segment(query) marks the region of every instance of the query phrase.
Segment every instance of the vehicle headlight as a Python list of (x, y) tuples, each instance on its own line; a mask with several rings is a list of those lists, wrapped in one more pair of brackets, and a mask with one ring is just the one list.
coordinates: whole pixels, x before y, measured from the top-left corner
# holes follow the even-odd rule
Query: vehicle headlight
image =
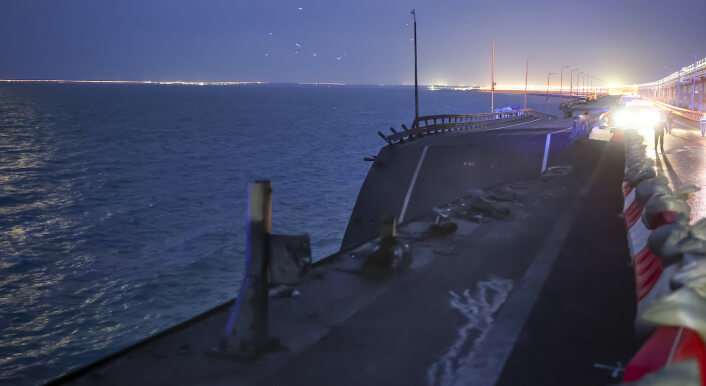
[(656, 112), (650, 111), (651, 112), (646, 112), (640, 115), (640, 124), (649, 127), (653, 128), (658, 122), (659, 118), (658, 114)]
[(621, 111), (616, 114), (615, 120), (617, 125), (621, 126), (625, 125), (629, 123), (629, 119), (628, 115), (626, 111)]

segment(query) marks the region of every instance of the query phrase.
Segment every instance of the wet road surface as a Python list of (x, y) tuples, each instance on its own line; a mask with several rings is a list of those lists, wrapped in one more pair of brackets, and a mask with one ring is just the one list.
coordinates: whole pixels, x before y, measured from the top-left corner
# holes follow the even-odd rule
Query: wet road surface
[(706, 216), (706, 138), (702, 138), (697, 122), (681, 117), (676, 117), (671, 134), (665, 134), (664, 141), (664, 152), (655, 149), (651, 146), (654, 142), (654, 134), (650, 132), (645, 132), (648, 145), (647, 155), (654, 159), (657, 167), (668, 178), (673, 189), (688, 185), (694, 185), (702, 189), (687, 201), (693, 210), (691, 216), (693, 223)]

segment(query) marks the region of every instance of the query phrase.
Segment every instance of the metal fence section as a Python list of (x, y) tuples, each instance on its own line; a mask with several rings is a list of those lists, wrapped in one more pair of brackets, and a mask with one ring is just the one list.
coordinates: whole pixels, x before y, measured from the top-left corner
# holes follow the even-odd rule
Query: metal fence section
[(678, 107), (656, 100), (653, 101), (661, 107), (671, 111), (675, 114), (686, 118), (692, 120), (697, 121), (701, 120), (702, 116), (706, 115), (706, 113), (686, 109)]
[(591, 115), (582, 115), (576, 118), (573, 125), (570, 138), (572, 139), (574, 138), (587, 136), (591, 132), (592, 128), (596, 126), (600, 121), (607, 117), (608, 112), (602, 112)]
[(423, 116), (416, 119), (413, 123), (412, 128), (399, 132), (393, 132), (391, 136), (386, 136), (379, 131), (379, 135), (389, 143), (398, 143), (408, 140), (412, 140), (429, 135), (490, 127), (503, 123), (518, 122), (535, 118), (556, 118), (553, 115), (530, 109), (523, 109), (506, 112), (459, 115), (439, 115)]

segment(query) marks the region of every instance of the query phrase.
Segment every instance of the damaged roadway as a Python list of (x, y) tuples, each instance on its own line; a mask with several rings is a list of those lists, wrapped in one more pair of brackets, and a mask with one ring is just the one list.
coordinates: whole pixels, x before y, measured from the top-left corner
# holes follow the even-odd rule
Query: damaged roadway
[[(622, 145), (585, 140), (567, 143), (553, 156), (551, 166), (562, 166), (540, 176), (517, 173), (514, 180), (504, 181), (438, 207), (459, 227), (452, 235), (431, 238), (425, 231), (436, 219), (436, 213), (425, 211), (399, 227), (398, 242), (409, 245), (412, 265), (383, 276), (362, 273), (363, 258), (374, 248), (375, 239), (333, 256), (316, 266), (316, 278), (296, 287), (297, 292), (284, 291), (270, 298), (270, 334), (280, 339), (283, 348), (248, 363), (206, 355), (219, 342), (228, 313), (227, 305), (170, 331), (58, 381), (70, 384), (356, 385), (579, 384), (619, 383), (609, 371), (594, 366), (625, 364), (640, 344), (633, 336), (634, 285), (622, 220), (617, 216), (623, 205), (620, 190), (624, 161)], [(547, 132), (536, 133), (542, 143)]]

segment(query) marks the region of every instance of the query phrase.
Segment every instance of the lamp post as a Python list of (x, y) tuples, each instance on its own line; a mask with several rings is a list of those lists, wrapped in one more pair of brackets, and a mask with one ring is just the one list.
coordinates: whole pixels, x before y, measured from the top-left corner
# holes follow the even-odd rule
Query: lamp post
[(693, 54), (689, 54), (690, 57), (691, 55), (694, 59), (694, 65), (692, 69), (692, 92), (690, 110), (695, 110), (695, 101), (696, 79), (696, 73), (697, 73), (696, 69), (697, 55)]
[(560, 99), (563, 98), (563, 72), (565, 68), (569, 68), (571, 66), (564, 66), (561, 68), (560, 75)]
[(589, 77), (589, 79), (591, 75), (589, 74), (584, 74), (583, 80), (582, 91), (583, 95), (586, 96), (587, 96), (586, 91), (586, 77)]
[(580, 71), (577, 76), (577, 96), (580, 96), (580, 89), (581, 81), (581, 77), (583, 73), (584, 72)]
[[(674, 72), (675, 72), (673, 68), (670, 66), (666, 66), (665, 64), (664, 68), (668, 71), (667, 77), (669, 77)], [(670, 98), (667, 98), (667, 103), (670, 103), (671, 105), (671, 96), (670, 94)], [(665, 82), (663, 80), (662, 88), (664, 88), (664, 84)], [(663, 92), (664, 94), (664, 89)], [(671, 92), (669, 93), (671, 94)]]
[(671, 62), (674, 64), (679, 66), (678, 69), (678, 73), (677, 92), (677, 97), (676, 106), (680, 108), (681, 96), (681, 77), (682, 67), (681, 63)]
[(418, 99), (418, 80), (417, 57), (417, 44), (416, 21), (416, 13), (414, 9), (410, 12), (413, 16), (414, 40), (414, 65), (415, 87), (415, 117), (414, 126), (416, 126), (418, 121), (419, 116)]
[(547, 83), (546, 100), (547, 104), (548, 103), (550, 98), (549, 97), (549, 83), (551, 75), (555, 74), (556, 73), (549, 72), (548, 74)]
[(523, 110), (527, 108), (527, 92), (528, 74), (528, 70), (529, 60), (533, 58), (534, 57), (527, 57), (526, 64), (526, 72), (525, 81), (524, 100)]
[(494, 112), (494, 92), (495, 88), (494, 75), (494, 54), (495, 44), (501, 42), (492, 41), (491, 68), (491, 113)]
[(591, 76), (591, 86), (590, 91), (591, 89), (590, 93), (593, 94), (597, 91), (593, 88), (593, 81), (596, 77), (595, 76)]
[(572, 97), (573, 95), (573, 73), (580, 71), (577, 69), (573, 69), (572, 71), (571, 69), (570, 84), (570, 92), (569, 96)]

